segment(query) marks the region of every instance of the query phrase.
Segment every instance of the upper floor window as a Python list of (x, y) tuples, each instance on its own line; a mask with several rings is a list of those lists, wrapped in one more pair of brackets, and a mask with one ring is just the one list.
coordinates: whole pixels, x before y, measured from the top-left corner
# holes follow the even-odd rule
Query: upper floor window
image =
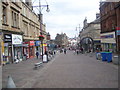
[(12, 11), (12, 26), (18, 28), (19, 28), (19, 13), (15, 11)]
[(2, 22), (3, 24), (7, 24), (7, 13), (6, 8), (7, 7), (3, 6), (3, 13), (2, 17), (3, 21)]

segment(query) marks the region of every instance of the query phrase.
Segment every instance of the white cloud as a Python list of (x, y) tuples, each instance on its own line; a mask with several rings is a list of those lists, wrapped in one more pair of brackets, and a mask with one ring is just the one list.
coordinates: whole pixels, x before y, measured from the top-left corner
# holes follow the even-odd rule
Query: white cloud
[[(44, 16), (44, 23), (46, 23), (46, 27), (47, 27), (46, 29), (51, 35), (53, 39), (55, 37), (57, 33), (62, 33), (60, 32), (66, 33), (69, 37), (73, 37), (78, 34), (77, 33), (75, 30), (77, 26), (78, 27), (79, 23), (82, 27), (83, 20), (84, 20), (86, 16), (88, 20), (88, 22), (89, 22), (93, 21), (96, 17), (95, 15), (98, 11), (99, 13), (99, 1), (101, 0), (47, 0), (47, 1), (49, 5), (50, 11), (49, 13), (45, 12), (45, 10), (42, 11), (42, 12)], [(40, 0), (42, 1), (41, 4), (46, 4), (45, 0)]]

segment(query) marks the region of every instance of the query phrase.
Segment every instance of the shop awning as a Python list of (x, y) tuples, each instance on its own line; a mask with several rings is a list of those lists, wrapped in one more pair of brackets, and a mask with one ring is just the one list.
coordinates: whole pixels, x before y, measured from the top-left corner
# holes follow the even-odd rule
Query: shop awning
[(28, 47), (28, 44), (15, 44), (17, 45), (13, 45), (16, 47)]

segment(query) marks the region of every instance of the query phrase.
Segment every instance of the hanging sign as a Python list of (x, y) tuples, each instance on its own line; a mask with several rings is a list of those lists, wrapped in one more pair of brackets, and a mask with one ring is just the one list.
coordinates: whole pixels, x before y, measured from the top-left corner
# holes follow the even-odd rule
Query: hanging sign
[(30, 46), (34, 46), (35, 45), (34, 41), (30, 41), (29, 44)]
[(4, 41), (5, 43), (10, 42), (12, 42), (12, 35), (10, 34), (4, 34)]
[(18, 35), (12, 34), (12, 44), (22, 44), (23, 41), (22, 36), (23, 35)]

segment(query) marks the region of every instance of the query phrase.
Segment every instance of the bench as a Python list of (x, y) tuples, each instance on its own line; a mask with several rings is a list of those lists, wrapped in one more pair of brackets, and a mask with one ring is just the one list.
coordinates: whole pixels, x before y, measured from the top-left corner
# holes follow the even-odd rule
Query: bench
[(34, 64), (35, 67), (34, 68), (36, 69), (42, 65), (43, 63), (44, 62), (39, 62)]

